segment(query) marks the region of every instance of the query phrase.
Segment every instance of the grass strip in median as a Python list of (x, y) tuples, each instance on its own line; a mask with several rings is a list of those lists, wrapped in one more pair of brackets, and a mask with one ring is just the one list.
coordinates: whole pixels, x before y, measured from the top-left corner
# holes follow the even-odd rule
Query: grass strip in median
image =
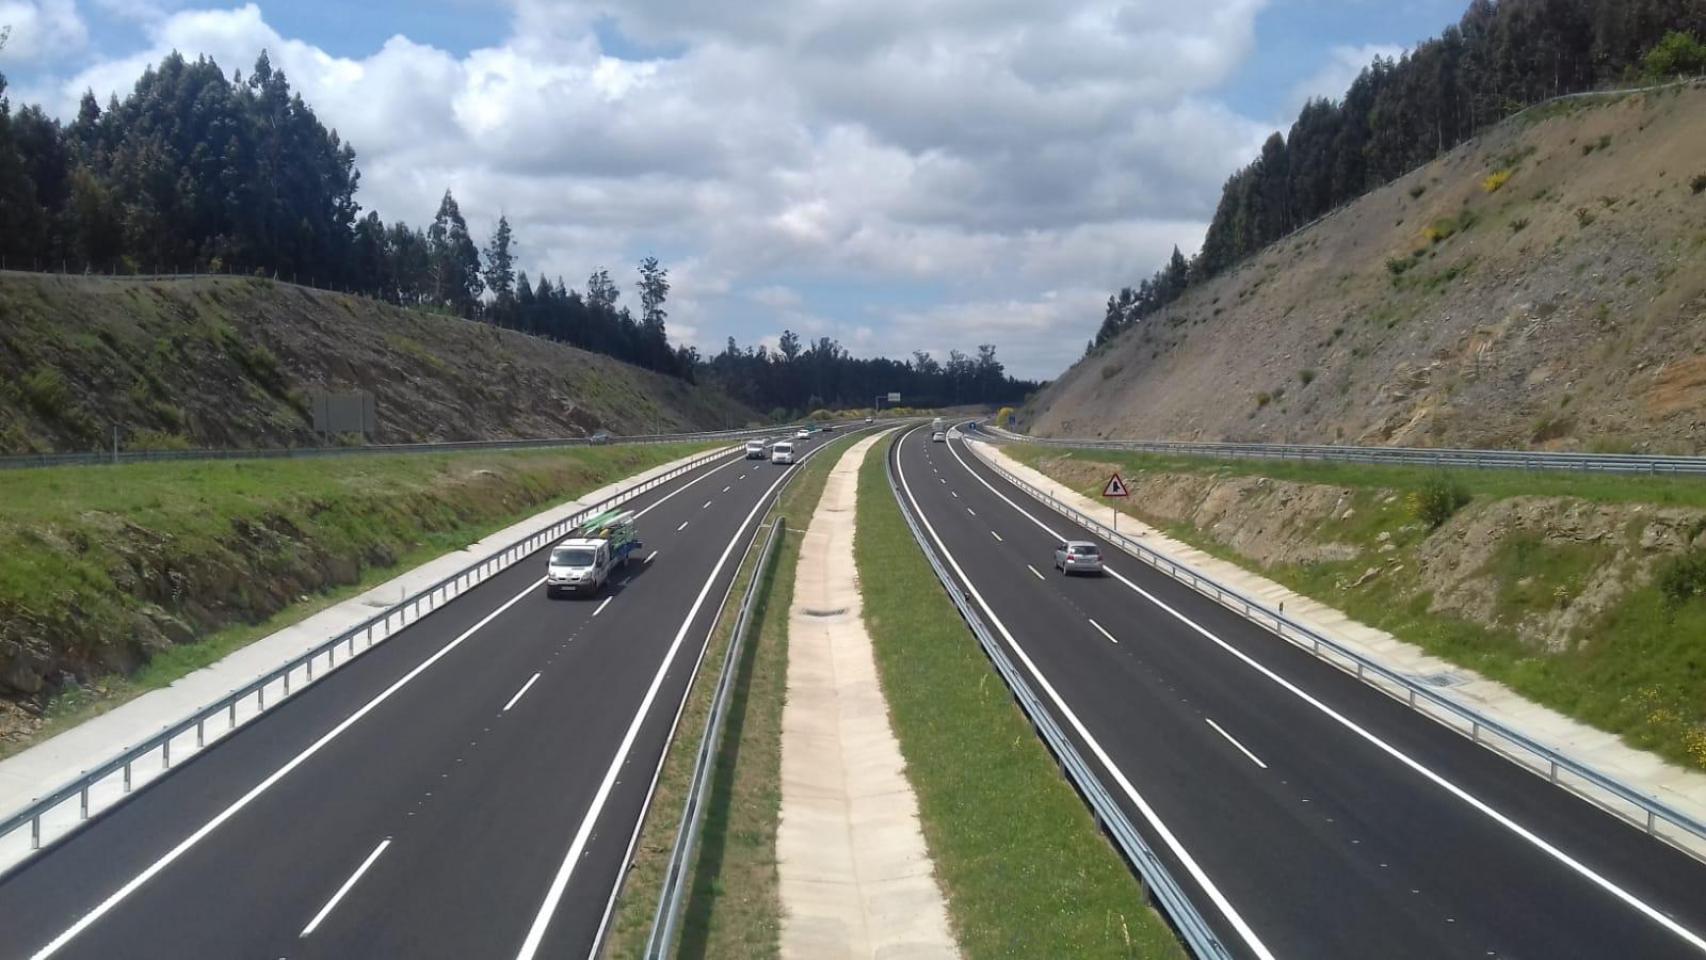
[(1171, 929), (1150, 905), (1138, 880), (1105, 837), (1020, 710), (941, 588), (903, 520), (886, 480), (882, 445), (877, 446), (861, 468), (855, 551), (867, 627), (874, 643), (883, 690), (918, 801), (922, 826), (963, 952), (970, 959), (1024, 957), (1123, 958), (1186, 956)]
[[(740, 657), (711, 783), (704, 824), (692, 873), (676, 956), (742, 960), (778, 957), (781, 913), (776, 856), (776, 833), (779, 817), (782, 714), (786, 691), (788, 611), (802, 534), (820, 498), (834, 461), (863, 433), (836, 438), (798, 470), (765, 520), (784, 515), (790, 525), (754, 602), (754, 631)], [(723, 609), (664, 766), (604, 951), (608, 958), (636, 958), (643, 954), (692, 772), (694, 747), (704, 726), (739, 606), (738, 599), (751, 578), (757, 552), (749, 552), (738, 571), (730, 601)], [(765, 462), (754, 469), (777, 469)]]

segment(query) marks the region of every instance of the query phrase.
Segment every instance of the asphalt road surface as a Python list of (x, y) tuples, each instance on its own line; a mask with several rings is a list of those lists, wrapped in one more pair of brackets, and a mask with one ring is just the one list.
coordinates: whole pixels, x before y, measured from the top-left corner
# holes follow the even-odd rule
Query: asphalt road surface
[(1052, 550), (1060, 539), (1098, 540), (996, 476), (956, 440), (934, 444), (924, 429), (900, 434), (891, 450), (904, 491), (949, 565), (1059, 721), (1228, 947), (1238, 956), (1297, 958), (1521, 958), (1525, 960), (1700, 957), (1706, 950), (1706, 866), (1426, 718), (1103, 543), (1110, 576), (1069, 578), (1053, 569)]
[(544, 551), (509, 568), (261, 717), (0, 881), (0, 957), (319, 958), (586, 957), (600, 932), (691, 677), (736, 568), (787, 468), (734, 455), (632, 500), (643, 547), (597, 598), (550, 600), (543, 589)]

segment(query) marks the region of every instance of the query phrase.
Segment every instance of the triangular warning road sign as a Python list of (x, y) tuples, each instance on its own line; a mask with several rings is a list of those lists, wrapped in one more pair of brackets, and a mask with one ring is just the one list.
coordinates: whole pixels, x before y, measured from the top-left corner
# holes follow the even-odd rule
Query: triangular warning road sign
[(1129, 497), (1128, 488), (1119, 474), (1115, 473), (1111, 476), (1102, 493), (1102, 497), (1117, 498)]

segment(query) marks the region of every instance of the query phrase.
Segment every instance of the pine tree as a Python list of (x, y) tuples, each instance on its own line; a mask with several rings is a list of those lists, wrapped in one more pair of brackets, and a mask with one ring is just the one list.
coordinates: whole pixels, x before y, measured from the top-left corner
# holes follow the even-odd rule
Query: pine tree
[(513, 235), (506, 216), (500, 216), (495, 232), (484, 252), (485, 260), (484, 278), (486, 287), (493, 295), (500, 308), (506, 307), (514, 296), (516, 278), (514, 270)]

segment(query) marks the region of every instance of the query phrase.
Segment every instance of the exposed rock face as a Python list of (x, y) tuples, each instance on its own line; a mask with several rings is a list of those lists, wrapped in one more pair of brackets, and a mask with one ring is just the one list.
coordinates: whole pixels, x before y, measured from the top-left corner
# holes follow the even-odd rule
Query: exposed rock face
[[(1651, 582), (1657, 563), (1694, 545), (1706, 546), (1706, 510), (1633, 504), (1606, 504), (1565, 497), (1524, 497), (1472, 502), (1431, 533), (1413, 518), (1404, 497), (1390, 490), (1358, 490), (1260, 477), (1168, 472), (1125, 472), (1133, 503), (1145, 519), (1160, 526), (1184, 524), (1259, 567), (1346, 563), (1340, 585), (1359, 590), (1378, 581), (1398, 587), (1404, 596), (1428, 596), (1429, 610), (1512, 631), (1525, 642), (1554, 653), (1564, 649), (1636, 588)], [(1118, 465), (1060, 456), (1037, 463), (1047, 473), (1082, 490), (1101, 483)], [(1511, 603), (1512, 595), (1528, 596), (1531, 602)]]
[[(1021, 426), (1040, 436), (1618, 450), (1693, 453), (1706, 450), (1706, 197), (1689, 182), (1706, 168), (1706, 88), (1581, 105), (1507, 123), (1198, 287), (1065, 372), (1021, 413)], [(1495, 192), (1485, 188), (1487, 174), (1515, 171)]]

